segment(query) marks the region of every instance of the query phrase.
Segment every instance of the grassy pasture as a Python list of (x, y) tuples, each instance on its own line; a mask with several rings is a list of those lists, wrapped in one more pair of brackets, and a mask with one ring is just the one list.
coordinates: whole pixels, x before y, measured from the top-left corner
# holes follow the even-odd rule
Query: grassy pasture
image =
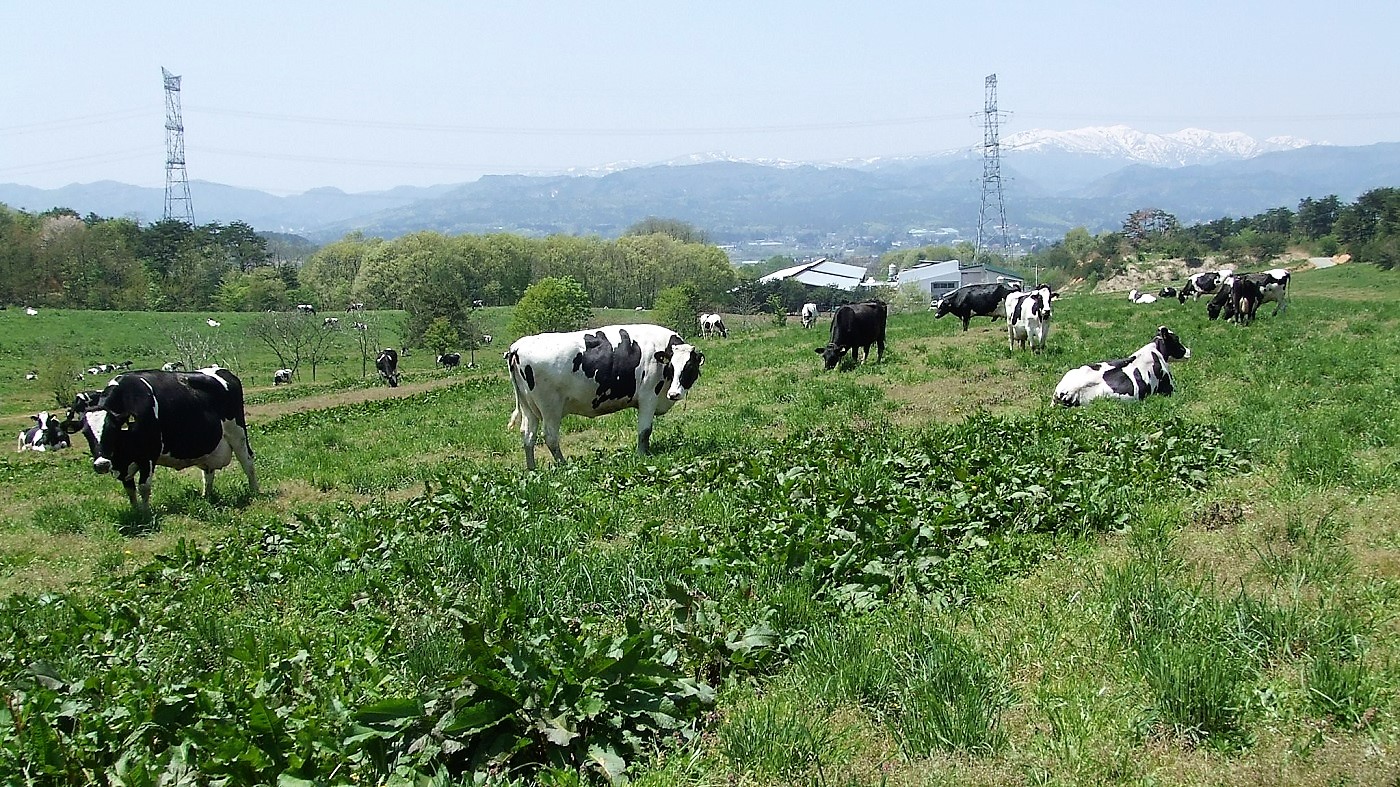
[[(508, 311), (487, 309), (496, 348), (478, 353), (483, 369), (442, 372), (415, 354), (399, 391), (356, 384), (358, 361), (322, 371), (323, 381), (275, 389), (251, 373), (249, 421), (265, 493), (251, 498), (237, 469), (220, 472), (214, 502), (199, 499), (197, 473), (157, 472), (153, 523), (130, 517), (119, 484), (93, 474), (80, 453), (4, 455), (0, 468), (10, 495), (0, 514), (0, 673), (26, 693), (0, 713), (0, 767), (80, 784), (104, 764), (157, 773), (187, 764), (242, 784), (285, 776), (385, 780), (398, 768), (466, 769), (562, 784), (618, 772), (650, 784), (1391, 783), (1396, 776), (1396, 631), (1400, 446), (1400, 314), (1393, 275), (1351, 266), (1297, 274), (1290, 311), (1243, 328), (1207, 321), (1203, 305), (1074, 295), (1057, 302), (1049, 349), (1042, 355), (1008, 351), (1003, 325), (978, 318), (970, 331), (926, 312), (892, 315), (886, 362), (824, 373), (813, 351), (827, 332), (735, 315), (729, 339), (695, 340), (707, 355), (702, 379), (687, 401), (658, 422), (652, 459), (633, 458), (635, 415), (565, 421), (566, 466), (525, 475), (517, 434), (504, 429), (513, 396), (499, 359)], [(160, 359), (162, 330), (206, 315), (133, 315), (0, 311), (0, 423), (15, 425), (37, 408), (21, 377), (43, 348), (88, 348), (84, 362)], [(1049, 394), (1066, 368), (1135, 351), (1164, 323), (1194, 350), (1174, 368), (1177, 396), (1066, 412), (1049, 406)], [(274, 364), (252, 345), (230, 343), (231, 358), (269, 373)], [(646, 312), (600, 313), (600, 323), (646, 320)], [(213, 315), (232, 336), (248, 315)]]

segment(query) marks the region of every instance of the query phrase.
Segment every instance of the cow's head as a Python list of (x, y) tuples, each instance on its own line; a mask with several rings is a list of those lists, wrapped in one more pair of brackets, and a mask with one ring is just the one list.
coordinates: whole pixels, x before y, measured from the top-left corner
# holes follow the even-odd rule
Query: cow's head
[(663, 376), (664, 394), (668, 400), (675, 402), (683, 399), (693, 385), (698, 381), (704, 361), (703, 353), (673, 335), (666, 349), (655, 353), (653, 358), (665, 368)]
[[(935, 303), (935, 319), (938, 319), (952, 312), (953, 299), (946, 295)], [(826, 368), (832, 368), (830, 365)]]
[[(146, 423), (152, 427), (158, 414), (154, 391), (145, 379), (120, 374), (101, 392), (95, 404), (87, 409), (83, 416), (83, 429), (87, 434), (95, 472), (104, 474), (116, 470), (118, 477), (125, 479), (129, 462), (121, 458), (130, 439), (128, 433)], [(149, 434), (158, 441), (159, 434), (152, 428)]]
[[(830, 343), (823, 347), (815, 348), (815, 352), (823, 356), (824, 370), (830, 370), (835, 368), (848, 351), (848, 348)], [(944, 312), (941, 311), (937, 316), (941, 317)]]
[(1191, 358), (1191, 350), (1183, 344), (1179, 336), (1172, 331), (1166, 326), (1159, 326), (1154, 342), (1164, 357), (1170, 360), (1182, 360)]

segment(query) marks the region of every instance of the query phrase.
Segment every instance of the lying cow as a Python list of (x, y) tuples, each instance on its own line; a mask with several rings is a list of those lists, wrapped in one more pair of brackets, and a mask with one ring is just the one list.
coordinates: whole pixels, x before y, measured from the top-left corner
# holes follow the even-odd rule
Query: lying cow
[(1089, 364), (1067, 372), (1056, 387), (1053, 398), (1055, 403), (1065, 406), (1079, 406), (1100, 397), (1108, 397), (1123, 400), (1142, 400), (1154, 393), (1170, 396), (1175, 391), (1167, 361), (1189, 359), (1192, 351), (1181, 343), (1179, 337), (1165, 326), (1160, 326), (1152, 341), (1127, 358)]
[(1135, 289), (1131, 289), (1128, 296), (1129, 301), (1135, 304), (1144, 305), (1153, 303), (1157, 300), (1156, 296)]
[(815, 325), (818, 315), (818, 309), (817, 304), (809, 302), (803, 304), (800, 314), (801, 323), (803, 327), (809, 329)]
[(1033, 351), (1039, 352), (1044, 349), (1049, 332), (1052, 313), (1051, 302), (1055, 297), (1048, 285), (1028, 292), (1011, 292), (1005, 300), (1005, 309), (1010, 349), (1014, 351), (1018, 342), (1022, 350), (1026, 349), (1028, 340)]
[(1164, 286), (1158, 293), (1159, 298), (1174, 298), (1178, 295), (1176, 288), (1171, 286)]
[(231, 371), (213, 366), (193, 372), (134, 371), (118, 375), (93, 399), (90, 392), (79, 395), (63, 427), (71, 434), (82, 431), (88, 442), (96, 473), (112, 473), (123, 483), (133, 508), (149, 511), (151, 478), (157, 464), (178, 470), (196, 465), (204, 472), (204, 497), (212, 496), (214, 471), (227, 466), (235, 456), (247, 475), (250, 492), (257, 493), (258, 489), (246, 424), (242, 383)]
[(397, 387), (399, 383), (398, 361), (399, 357), (397, 351), (391, 348), (385, 348), (379, 354), (376, 359), (375, 365), (382, 379), (391, 387)]
[(534, 445), (542, 426), (545, 442), (556, 462), (563, 460), (559, 445), (560, 422), (566, 413), (594, 417), (630, 408), (637, 408), (638, 454), (648, 454), (654, 418), (669, 411), (697, 383), (704, 360), (703, 354), (667, 327), (635, 323), (567, 333), (543, 333), (518, 339), (505, 354), (516, 393), (516, 406), (509, 423), (512, 428), (519, 421), (527, 468), (535, 469)]
[(716, 313), (702, 313), (698, 319), (702, 336), (708, 337), (716, 335), (727, 338), (727, 329), (720, 314)]
[(273, 382), (274, 386), (282, 384), (289, 384), (292, 382), (293, 370), (288, 368), (274, 370), (273, 377)]
[(877, 360), (883, 360), (887, 321), (887, 304), (879, 299), (859, 303), (842, 305), (833, 314), (830, 340), (826, 346), (816, 348), (815, 352), (823, 356), (824, 370), (830, 370), (836, 367), (847, 352), (851, 352), (853, 360), (859, 363), (861, 349), (865, 351), (865, 360), (868, 361), (870, 346), (876, 343), (878, 350)]
[(1192, 274), (1178, 291), (1177, 296), (1179, 303), (1185, 303), (1187, 297), (1191, 297), (1197, 302), (1203, 294), (1216, 293), (1227, 278), (1234, 273), (1229, 269), (1222, 269), (1218, 271), (1209, 271)]
[(1002, 311), (1007, 294), (1020, 290), (1020, 283), (1015, 281), (966, 285), (950, 292), (939, 300), (936, 307), (935, 320), (952, 313), (961, 319), (964, 331), (968, 330), (971, 316), (991, 316), (994, 320), (1002, 317)]
[(168, 362), (162, 365), (161, 369), (162, 371), (171, 372), (183, 370), (186, 366), (181, 362), (175, 361), (173, 362)]
[(69, 447), (71, 443), (67, 434), (63, 431), (60, 421), (46, 410), (31, 416), (36, 424), (18, 434), (17, 452), (30, 451), (44, 452)]

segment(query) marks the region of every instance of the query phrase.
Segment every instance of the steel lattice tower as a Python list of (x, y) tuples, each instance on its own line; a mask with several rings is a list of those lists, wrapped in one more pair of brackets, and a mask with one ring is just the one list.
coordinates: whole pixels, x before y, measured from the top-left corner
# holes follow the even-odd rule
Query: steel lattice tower
[(166, 150), (164, 219), (183, 220), (194, 227), (194, 219), (186, 168), (180, 96), (181, 78), (162, 67), (164, 82), (166, 117)]
[(974, 255), (974, 259), (981, 257), (988, 239), (989, 211), (990, 204), (994, 198), (997, 213), (995, 229), (999, 232), (1002, 248), (1008, 248), (1007, 224), (1000, 167), (999, 125), (1002, 116), (997, 107), (997, 78), (994, 73), (985, 77), (985, 90), (983, 164), (981, 203)]

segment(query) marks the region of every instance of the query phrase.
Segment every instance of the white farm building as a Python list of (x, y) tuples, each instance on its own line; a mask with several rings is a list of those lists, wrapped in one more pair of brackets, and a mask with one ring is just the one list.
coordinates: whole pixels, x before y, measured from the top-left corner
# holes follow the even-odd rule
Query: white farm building
[(860, 286), (882, 286), (887, 283), (868, 278), (864, 267), (835, 262), (825, 258), (782, 269), (761, 277), (759, 281), (765, 283), (786, 280), (794, 280), (806, 285), (821, 287), (829, 286), (848, 291), (853, 290)]
[(970, 284), (993, 283), (999, 280), (1020, 282), (1024, 286), (1023, 277), (1008, 270), (981, 263), (964, 267), (958, 260), (936, 261), (922, 261), (896, 274), (892, 283), (902, 288), (913, 283), (936, 299), (959, 287)]

